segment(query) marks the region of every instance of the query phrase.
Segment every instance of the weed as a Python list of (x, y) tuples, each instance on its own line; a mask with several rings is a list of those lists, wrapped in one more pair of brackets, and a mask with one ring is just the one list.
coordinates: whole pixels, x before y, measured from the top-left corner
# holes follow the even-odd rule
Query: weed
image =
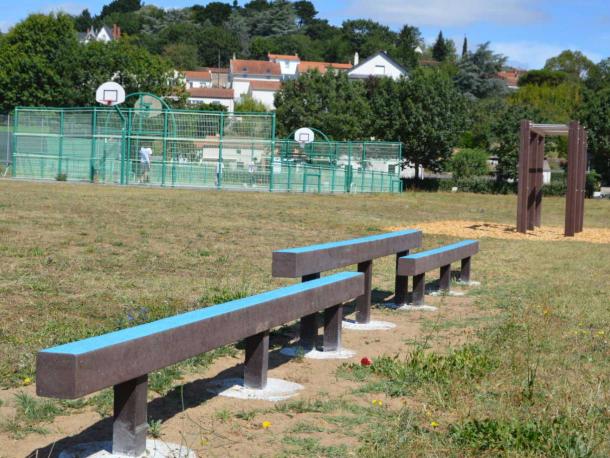
[(23, 416), (26, 421), (30, 423), (46, 422), (51, 421), (62, 412), (61, 406), (54, 401), (38, 399), (24, 392), (20, 392), (15, 395), (15, 400), (18, 413)]
[(257, 410), (243, 411), (244, 410), (237, 412), (235, 415), (236, 418), (247, 421), (252, 421), (255, 417), (257, 413)]
[(156, 439), (161, 438), (162, 421), (161, 419), (153, 420), (155, 419), (150, 419), (148, 422), (148, 434), (152, 437)]
[(295, 436), (285, 436), (282, 441), (284, 444), (290, 446), (290, 448), (287, 454), (282, 454), (279, 456), (305, 456), (309, 457), (313, 456), (336, 457), (343, 457), (347, 455), (348, 449), (346, 445), (332, 446), (324, 446), (319, 443), (319, 440), (311, 437), (306, 438), (302, 438)]
[(324, 428), (318, 425), (314, 424), (310, 422), (300, 421), (295, 424), (290, 430), (289, 432), (294, 433), (306, 433), (323, 432)]
[(174, 381), (181, 378), (182, 374), (180, 370), (177, 366), (171, 366), (152, 373), (149, 377), (149, 381), (148, 385), (151, 390), (156, 392), (164, 396), (172, 387)]
[(218, 420), (223, 423), (227, 423), (230, 420), (231, 416), (231, 412), (227, 409), (222, 409), (215, 412), (214, 417)]

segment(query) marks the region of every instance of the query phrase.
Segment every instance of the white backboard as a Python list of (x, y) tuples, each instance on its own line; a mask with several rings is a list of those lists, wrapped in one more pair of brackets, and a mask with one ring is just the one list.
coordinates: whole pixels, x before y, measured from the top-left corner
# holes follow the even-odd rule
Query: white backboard
[(305, 127), (299, 129), (295, 131), (294, 138), (295, 141), (302, 144), (306, 143), (310, 143), (314, 141), (315, 137), (314, 132), (309, 128)]
[(124, 88), (119, 84), (115, 82), (110, 81), (102, 84), (98, 88), (96, 92), (96, 101), (101, 104), (105, 105), (110, 106), (116, 105), (124, 102), (126, 94)]

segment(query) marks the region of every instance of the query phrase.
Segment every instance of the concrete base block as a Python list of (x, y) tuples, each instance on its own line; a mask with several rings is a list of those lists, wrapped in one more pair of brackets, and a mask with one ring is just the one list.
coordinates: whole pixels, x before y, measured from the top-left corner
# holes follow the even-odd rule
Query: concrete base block
[(349, 330), (365, 331), (374, 330), (387, 330), (395, 328), (396, 324), (390, 322), (382, 321), (373, 321), (373, 320), (368, 323), (358, 323), (354, 320), (344, 320), (342, 323), (342, 328)]
[(210, 392), (221, 396), (247, 400), (263, 400), (275, 402), (285, 400), (295, 395), (305, 387), (296, 383), (274, 378), (268, 378), (267, 385), (264, 389), (254, 389), (243, 386), (243, 379), (235, 378), (229, 378), (210, 383), (207, 389)]
[[(112, 442), (108, 441), (102, 442), (94, 442), (77, 445), (63, 451), (59, 454), (59, 458), (126, 458), (125, 455), (112, 453)], [(154, 440), (150, 439), (146, 441), (146, 452), (138, 458), (197, 458), (197, 455), (191, 450), (185, 446), (171, 443), (167, 443), (157, 439)]]
[(480, 282), (476, 281), (463, 282), (458, 280), (457, 282), (456, 280), (456, 284), (460, 286), (475, 287), (480, 286), (481, 284)]
[(437, 311), (438, 309), (437, 307), (428, 305), (417, 305), (407, 304), (398, 308), (397, 310), (404, 311)]
[(427, 291), (426, 294), (427, 294), (434, 297), (442, 296), (455, 297), (461, 297), (465, 296), (465, 293), (461, 291), (457, 291), (449, 290), (451, 291), (434, 290), (430, 290), (432, 291)]
[(302, 357), (310, 359), (324, 360), (327, 359), (348, 359), (355, 356), (356, 352), (346, 349), (342, 349), (331, 351), (320, 351), (316, 349), (307, 350), (303, 350), (302, 347), (285, 347), (279, 351), (283, 355), (293, 357)]

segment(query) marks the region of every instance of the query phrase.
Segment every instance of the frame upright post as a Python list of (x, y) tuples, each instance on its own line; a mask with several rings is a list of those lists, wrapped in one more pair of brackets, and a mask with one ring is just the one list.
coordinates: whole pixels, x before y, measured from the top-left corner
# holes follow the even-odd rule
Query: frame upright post
[(528, 182), (527, 217), (527, 227), (529, 231), (535, 229), (536, 209), (537, 181), (537, 162), (539, 141), (538, 143), (539, 135), (530, 132), (529, 143), (528, 166), (528, 172), (527, 176)]
[(581, 126), (581, 136), (582, 140), (581, 151), (581, 172), (580, 176), (581, 182), (581, 194), (580, 209), (579, 218), (577, 224), (577, 232), (582, 232), (584, 228), (584, 209), (586, 189), (587, 161), (588, 137), (587, 132), (585, 128)]
[(568, 146), (568, 168), (567, 189), (566, 200), (565, 223), (564, 236), (574, 236), (575, 232), (575, 227), (577, 208), (576, 201), (577, 197), (578, 175), (578, 163), (579, 135), (580, 131), (578, 122), (572, 120), (569, 125)]
[(537, 136), (536, 151), (536, 177), (535, 182), (536, 186), (535, 203), (535, 216), (534, 225), (537, 227), (541, 227), (541, 217), (543, 193), (542, 189), (544, 182), (544, 167), (545, 145), (545, 136)]
[(135, 457), (140, 456), (146, 451), (146, 437), (148, 425), (147, 420), (147, 389), (148, 375), (144, 375), (139, 377), (114, 386), (114, 409), (112, 454), (122, 455)]
[(528, 181), (529, 151), (530, 145), (530, 124), (528, 120), (522, 120), (520, 126), (520, 148), (519, 155), (518, 178), (518, 196), (517, 219), (517, 231), (523, 233), (527, 233), (528, 223), (528, 190), (529, 192)]

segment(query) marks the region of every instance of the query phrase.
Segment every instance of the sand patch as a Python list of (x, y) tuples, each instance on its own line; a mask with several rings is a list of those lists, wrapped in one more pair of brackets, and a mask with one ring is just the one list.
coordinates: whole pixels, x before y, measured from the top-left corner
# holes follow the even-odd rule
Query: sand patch
[[(583, 232), (577, 234), (573, 237), (564, 237), (564, 227), (546, 226), (530, 231), (525, 234), (517, 232), (515, 226), (508, 224), (475, 221), (455, 220), (440, 221), (416, 224), (414, 227), (421, 230), (425, 233), (448, 235), (463, 238), (476, 238), (485, 237), (514, 240), (555, 241), (573, 241), (604, 244), (610, 243), (610, 228), (585, 228)], [(392, 231), (406, 229), (402, 227), (385, 227), (384, 231)]]

